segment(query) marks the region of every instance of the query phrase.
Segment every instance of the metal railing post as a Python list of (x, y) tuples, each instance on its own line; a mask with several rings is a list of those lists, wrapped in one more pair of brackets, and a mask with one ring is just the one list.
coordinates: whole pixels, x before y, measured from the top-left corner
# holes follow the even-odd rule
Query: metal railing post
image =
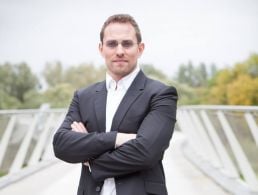
[(52, 139), (55, 132), (60, 125), (63, 120), (65, 116), (65, 113), (61, 113), (57, 120), (55, 121), (57, 121), (54, 126), (50, 133), (50, 137), (51, 139), (46, 142), (45, 145), (45, 149), (43, 154), (42, 157), (43, 160), (49, 160), (51, 156), (52, 158), (54, 155), (52, 143)]
[(216, 167), (221, 167), (221, 165), (220, 160), (219, 160), (215, 151), (213, 145), (210, 140), (207, 134), (207, 133), (203, 127), (199, 118), (196, 113), (192, 110), (191, 109), (190, 113), (192, 117), (196, 127), (195, 130), (198, 132), (202, 142), (205, 147), (203, 147), (206, 151), (206, 156), (208, 157), (207, 159)]
[(258, 145), (258, 127), (253, 117), (250, 113), (245, 113), (244, 115), (248, 125), (253, 136), (254, 140), (256, 144), (257, 147)]
[(29, 146), (32, 137), (35, 129), (38, 122), (38, 116), (34, 116), (34, 117), (33, 121), (24, 138), (20, 146), (13, 162), (9, 171), (10, 174), (19, 171), (23, 166), (24, 160), (26, 156)]
[(178, 124), (181, 129), (187, 135), (188, 140), (193, 148), (194, 148), (195, 152), (203, 157), (203, 156), (207, 156), (206, 155), (203, 150), (203, 147), (202, 147), (200, 142), (198, 141), (197, 136), (198, 136), (194, 129), (195, 129), (193, 122), (187, 110), (181, 109), (182, 110), (178, 110)]
[(218, 111), (217, 113), (219, 120), (220, 121), (226, 136), (228, 140), (230, 145), (238, 164), (242, 174), (243, 174), (244, 178), (251, 188), (258, 190), (258, 183), (255, 172), (253, 170), (243, 150), (234, 134), (232, 129), (229, 124), (225, 116), (222, 111)]
[(0, 167), (1, 167), (3, 160), (4, 157), (10, 140), (12, 134), (16, 121), (16, 116), (11, 116), (10, 120), (9, 121), (6, 129), (5, 130), (0, 143)]
[(53, 113), (49, 115), (45, 126), (40, 136), (32, 154), (29, 161), (28, 160), (28, 165), (30, 166), (35, 164), (39, 161), (43, 151), (46, 146), (46, 140), (49, 134), (49, 132), (51, 129), (50, 127), (52, 122), (53, 122), (54, 115)]
[(219, 156), (223, 166), (223, 171), (228, 175), (232, 177), (238, 177), (238, 172), (232, 161), (229, 156), (226, 150), (217, 133), (209, 118), (207, 114), (203, 109), (201, 112), (201, 116), (204, 122), (204, 124), (206, 128), (210, 135), (210, 137), (212, 140), (214, 144), (214, 146)]
[(45, 109), (48, 109), (48, 106), (44, 105), (40, 108), (39, 112), (34, 117), (30, 127), (26, 133), (26, 134), (20, 146), (13, 162), (9, 171), (10, 174), (17, 172), (23, 167), (25, 158), (29, 147), (31, 142), (31, 140), (37, 125), (39, 124), (39, 122), (41, 115)]

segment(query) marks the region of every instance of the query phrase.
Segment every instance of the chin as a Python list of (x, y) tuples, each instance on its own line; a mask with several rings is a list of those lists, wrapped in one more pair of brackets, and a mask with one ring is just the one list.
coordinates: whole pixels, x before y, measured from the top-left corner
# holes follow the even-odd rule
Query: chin
[(115, 74), (116, 75), (120, 77), (123, 77), (127, 75), (129, 73), (127, 71), (119, 70), (118, 70), (114, 72)]

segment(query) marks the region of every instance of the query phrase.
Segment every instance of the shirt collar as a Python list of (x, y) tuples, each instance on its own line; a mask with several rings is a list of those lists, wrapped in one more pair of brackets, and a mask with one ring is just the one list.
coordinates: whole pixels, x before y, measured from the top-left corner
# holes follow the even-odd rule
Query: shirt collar
[(107, 90), (111, 90), (110, 89), (114, 90), (118, 89), (119, 91), (119, 89), (128, 90), (128, 89), (132, 83), (138, 73), (139, 73), (140, 69), (138, 65), (137, 65), (135, 69), (130, 73), (121, 79), (116, 83), (116, 82), (107, 72), (106, 75), (106, 86)]

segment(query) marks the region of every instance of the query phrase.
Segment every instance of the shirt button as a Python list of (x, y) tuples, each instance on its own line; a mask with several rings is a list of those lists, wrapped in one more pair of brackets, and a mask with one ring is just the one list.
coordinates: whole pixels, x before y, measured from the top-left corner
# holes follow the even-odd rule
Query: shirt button
[(97, 186), (96, 189), (97, 193), (98, 192), (101, 190), (100, 186)]

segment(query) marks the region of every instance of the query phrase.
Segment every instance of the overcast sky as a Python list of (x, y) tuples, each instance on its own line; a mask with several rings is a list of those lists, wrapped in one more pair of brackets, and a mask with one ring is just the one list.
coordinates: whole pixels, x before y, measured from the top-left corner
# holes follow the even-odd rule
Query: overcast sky
[(237, 62), (245, 60), (252, 53), (258, 53), (258, 0), (162, 0), (158, 1), (144, 0), (0, 0), (0, 64), (7, 62), (16, 63), (26, 61), (37, 73), (42, 70), (46, 62), (61, 61), (65, 66), (89, 62), (98, 65), (105, 63), (98, 52), (99, 34), (100, 28), (108, 16), (118, 13), (129, 13), (138, 21), (146, 48), (144, 53), (139, 63), (150, 63), (161, 69), (169, 75), (173, 75), (181, 63), (186, 63), (190, 60), (195, 64), (202, 62), (209, 64), (215, 63), (219, 67), (230, 66)]

